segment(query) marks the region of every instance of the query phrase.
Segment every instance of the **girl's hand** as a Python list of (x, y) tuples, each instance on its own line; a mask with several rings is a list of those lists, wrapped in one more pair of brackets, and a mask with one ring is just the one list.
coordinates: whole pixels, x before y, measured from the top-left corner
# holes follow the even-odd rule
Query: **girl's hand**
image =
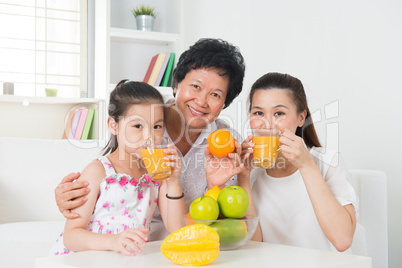
[(172, 168), (172, 173), (169, 179), (169, 180), (174, 179), (178, 179), (181, 169), (181, 160), (178, 154), (178, 151), (176, 147), (172, 144), (168, 144), (167, 147), (168, 148), (164, 150), (164, 152), (169, 154), (169, 155), (164, 157), (163, 159), (168, 162), (165, 163)]
[(249, 177), (250, 173), (255, 166), (253, 160), (253, 152), (254, 144), (252, 141), (253, 135), (249, 135), (243, 142), (241, 146), (242, 147), (241, 156), (241, 160), (244, 165), (244, 167), (240, 173), (239, 175), (244, 175)]
[(134, 252), (128, 250), (126, 247), (128, 247), (135, 251), (139, 253), (142, 251), (140, 247), (135, 244), (142, 245), (140, 246), (145, 247), (146, 243), (144, 242), (148, 240), (148, 239), (146, 235), (149, 231), (148, 229), (128, 229), (118, 234), (113, 235), (112, 237), (111, 246), (114, 251), (118, 253), (121, 252), (128, 256), (135, 256)]
[(291, 163), (299, 169), (310, 163), (313, 160), (306, 145), (303, 139), (294, 133), (287, 129), (286, 128), (284, 132), (280, 138), (281, 148), (282, 155), (288, 159)]
[(218, 158), (212, 155), (212, 154), (207, 146), (205, 148), (205, 159), (204, 164), (208, 188), (215, 186), (223, 187), (226, 182), (232, 177), (242, 171), (244, 165), (241, 161), (241, 157), (240, 157), (242, 149), (238, 141), (235, 141), (235, 152), (231, 153), (225, 157)]

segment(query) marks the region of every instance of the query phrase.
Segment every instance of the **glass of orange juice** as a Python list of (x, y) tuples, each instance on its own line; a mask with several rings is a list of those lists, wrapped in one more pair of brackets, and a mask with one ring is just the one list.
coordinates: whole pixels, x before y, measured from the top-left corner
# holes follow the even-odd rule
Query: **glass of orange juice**
[(165, 160), (162, 158), (170, 154), (165, 153), (163, 150), (167, 148), (168, 141), (167, 137), (162, 137), (162, 140), (160, 144), (154, 144), (151, 140), (147, 140), (145, 144), (141, 148), (141, 155), (146, 169), (148, 173), (152, 180), (159, 181), (167, 179), (171, 176), (171, 167), (167, 165)]
[(280, 149), (280, 144), (279, 140), (281, 133), (278, 129), (274, 128), (261, 128), (257, 129), (253, 129), (252, 132), (253, 136), (252, 141), (255, 144), (253, 150), (253, 161), (256, 166), (264, 169), (268, 169), (272, 168), (275, 164), (278, 153)]

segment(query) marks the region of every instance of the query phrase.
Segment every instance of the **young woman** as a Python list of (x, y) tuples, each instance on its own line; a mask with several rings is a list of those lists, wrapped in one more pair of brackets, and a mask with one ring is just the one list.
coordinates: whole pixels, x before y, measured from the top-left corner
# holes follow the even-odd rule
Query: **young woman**
[(349, 181), (349, 174), (343, 161), (338, 153), (321, 147), (312, 121), (303, 86), (300, 80), (287, 74), (273, 73), (268, 73), (259, 78), (252, 86), (249, 98), (250, 125), (251, 129), (267, 128), (278, 128), (282, 133), (280, 140), (280, 151), (275, 165), (270, 169), (253, 168), (252, 155), (254, 145), (252, 141), (253, 135), (246, 138), (242, 145), (242, 156), (249, 163), (238, 176), (239, 185), (244, 187), (252, 197), (251, 211), (260, 216), (260, 225), (253, 239), (260, 241), (327, 250), (345, 251), (351, 246), (356, 224), (356, 215), (358, 200), (353, 188)]

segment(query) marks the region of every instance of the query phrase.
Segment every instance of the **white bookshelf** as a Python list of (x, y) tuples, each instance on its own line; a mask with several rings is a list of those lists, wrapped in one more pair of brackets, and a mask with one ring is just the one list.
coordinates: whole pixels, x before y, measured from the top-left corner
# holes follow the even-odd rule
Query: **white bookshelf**
[[(96, 46), (95, 55), (95, 98), (107, 99), (111, 86), (116, 84), (123, 79), (128, 79), (136, 81), (143, 81), (152, 57), (161, 52), (169, 53), (173, 52), (176, 53), (175, 64), (182, 50), (181, 19), (182, 16), (181, 11), (182, 0), (144, 0), (141, 3), (155, 7), (158, 14), (155, 23), (154, 31), (142, 31), (136, 30), (135, 19), (129, 10), (139, 3), (128, 0), (113, 1), (109, 0), (97, 0), (96, 4), (95, 21), (96, 32), (95, 41)], [(172, 90), (168, 87), (167, 91)]]
[[(97, 0), (95, 8), (95, 79), (94, 86), (95, 90), (94, 95), (96, 99), (105, 99), (105, 107), (108, 105), (108, 99), (111, 91), (120, 80), (125, 79), (129, 79), (135, 81), (143, 81), (152, 57), (161, 52), (169, 53), (173, 52), (176, 53), (175, 64), (182, 50), (182, 36), (181, 32), (182, 26), (182, 0), (144, 0), (141, 3), (155, 7), (158, 15), (155, 21), (154, 31), (140, 31), (136, 29), (135, 19), (129, 10), (139, 2), (134, 2), (130, 0), (121, 0), (117, 1), (107, 0)], [(165, 88), (157, 87), (166, 100), (174, 96), (170, 87)], [(108, 133), (105, 127), (102, 137), (108, 137)], [(105, 108), (105, 121), (107, 113)]]
[(90, 107), (95, 109), (95, 115), (93, 125), (93, 133), (94, 139), (101, 140), (105, 139), (105, 104), (104, 100), (95, 99), (75, 98), (39, 97), (28, 97), (20, 96), (0, 95), (0, 120), (1, 124), (0, 133), (0, 137), (34, 138), (39, 139), (61, 139), (63, 134), (66, 118), (70, 110), (85, 106)]

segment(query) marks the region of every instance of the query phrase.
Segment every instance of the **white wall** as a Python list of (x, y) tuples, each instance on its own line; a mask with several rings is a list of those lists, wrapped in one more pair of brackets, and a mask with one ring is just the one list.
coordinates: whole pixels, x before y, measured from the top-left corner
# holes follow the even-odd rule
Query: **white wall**
[[(200, 0), (198, 1), (184, 1), (184, 31), (185, 47), (189, 46), (201, 37), (217, 37), (229, 41), (239, 47), (246, 61), (246, 75), (242, 94), (222, 115), (233, 119), (235, 126), (239, 131), (247, 117), (245, 101), (252, 83), (264, 73), (275, 71), (288, 73), (301, 79), (305, 86), (311, 111), (318, 115), (321, 111), (321, 119), (316, 124), (322, 143), (326, 144), (327, 136), (330, 147), (339, 147), (350, 168), (377, 169), (385, 171), (388, 176), (389, 265), (393, 268), (399, 267), (402, 262), (402, 193), (402, 181), (399, 169), (402, 147), (401, 139), (402, 135), (402, 92), (401, 84), (402, 68), (402, 1), (376, 0), (372, 1), (356, 0), (321, 1), (277, 0), (263, 1), (251, 0), (247, 1), (235, 0)], [(334, 118), (324, 112), (326, 106), (333, 108)]]

